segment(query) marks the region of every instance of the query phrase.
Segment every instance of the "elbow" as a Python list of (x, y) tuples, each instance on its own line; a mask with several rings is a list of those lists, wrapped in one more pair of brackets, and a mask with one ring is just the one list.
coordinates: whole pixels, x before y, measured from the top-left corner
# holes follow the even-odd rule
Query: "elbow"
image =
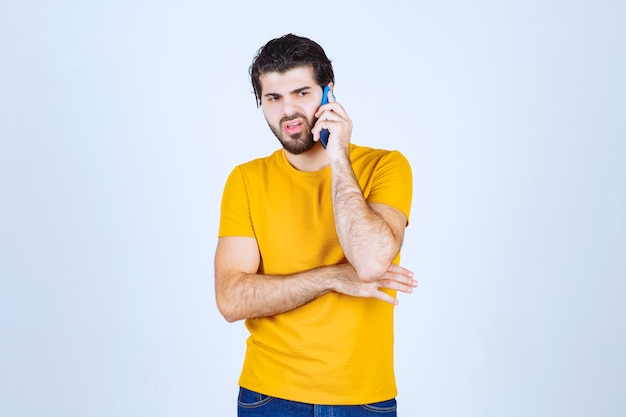
[(370, 271), (357, 271), (357, 275), (359, 279), (361, 282), (365, 282), (367, 283), (376, 281), (381, 276), (375, 274)]
[(229, 323), (233, 323), (239, 320), (239, 318), (233, 314), (231, 313), (220, 311), (225, 320)]
[(221, 308), (219, 308), (219, 310), (225, 320), (229, 323), (233, 323), (241, 319), (240, 318), (235, 314), (232, 311)]
[(233, 323), (239, 320), (239, 319), (233, 316), (228, 316), (224, 315), (225, 320), (229, 323)]
[(237, 321), (241, 319), (237, 313), (235, 303), (230, 302), (223, 297), (217, 296), (217, 306), (218, 310), (223, 317), (227, 322), (232, 323)]
[(387, 273), (393, 262), (398, 252), (388, 254), (388, 256), (372, 256), (364, 258), (359, 262), (355, 262), (353, 266), (360, 281), (365, 282), (373, 282), (383, 277)]
[(357, 275), (360, 281), (365, 282), (373, 282), (381, 278), (388, 270), (392, 262), (386, 262), (378, 260), (370, 260), (370, 261), (354, 267)]

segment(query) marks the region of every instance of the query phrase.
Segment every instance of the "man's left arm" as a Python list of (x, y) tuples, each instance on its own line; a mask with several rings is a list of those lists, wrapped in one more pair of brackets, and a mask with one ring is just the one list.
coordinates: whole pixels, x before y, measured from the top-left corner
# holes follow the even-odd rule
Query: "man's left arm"
[(318, 141), (320, 129), (329, 129), (330, 135), (326, 149), (329, 157), (332, 175), (332, 192), (335, 222), (338, 238), (344, 254), (355, 270), (362, 281), (374, 281), (386, 272), (399, 252), (403, 241), (407, 218), (403, 212), (389, 205), (380, 203), (368, 203), (365, 199), (352, 167), (350, 159), (350, 140), (352, 129), (352, 122), (341, 105), (333, 100), (329, 93), (329, 103), (321, 107), (316, 114), (318, 120), (313, 130), (314, 138)]
[(332, 164), (334, 214), (337, 233), (340, 244), (348, 260), (352, 265), (362, 281), (372, 281), (380, 277), (389, 267), (400, 250), (403, 240), (407, 219), (404, 213), (397, 209), (386, 204), (378, 203), (368, 203), (365, 198), (353, 171), (349, 158), (343, 158)]

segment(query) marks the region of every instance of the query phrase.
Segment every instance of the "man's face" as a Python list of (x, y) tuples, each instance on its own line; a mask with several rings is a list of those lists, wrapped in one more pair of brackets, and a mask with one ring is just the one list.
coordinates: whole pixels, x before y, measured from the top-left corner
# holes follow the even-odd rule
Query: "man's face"
[(283, 73), (274, 72), (266, 73), (260, 76), (261, 90), (261, 105), (268, 124), (275, 135), (281, 143), (285, 150), (293, 154), (300, 154), (311, 149), (315, 144), (311, 130), (315, 122), (314, 114), (320, 106), (322, 97), (322, 89), (316, 81), (313, 75), (313, 69), (309, 66), (293, 68)]

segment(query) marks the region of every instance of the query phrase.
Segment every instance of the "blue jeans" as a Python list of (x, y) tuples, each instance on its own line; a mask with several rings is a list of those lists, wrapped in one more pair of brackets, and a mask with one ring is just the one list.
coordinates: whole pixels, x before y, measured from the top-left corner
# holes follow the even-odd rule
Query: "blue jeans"
[(238, 417), (375, 417), (397, 417), (396, 408), (396, 399), (391, 399), (386, 401), (363, 405), (345, 406), (347, 405), (333, 405), (335, 406), (309, 404), (280, 399), (255, 392), (244, 388), (240, 388), (238, 400)]

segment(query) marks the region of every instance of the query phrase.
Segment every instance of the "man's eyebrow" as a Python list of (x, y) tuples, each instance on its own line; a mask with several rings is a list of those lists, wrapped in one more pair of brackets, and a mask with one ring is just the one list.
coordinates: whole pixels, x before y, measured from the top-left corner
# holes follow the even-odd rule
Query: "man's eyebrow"
[(313, 87), (307, 86), (303, 86), (305, 87), (302, 87), (292, 91), (293, 94), (298, 94), (304, 91), (311, 89)]
[[(290, 92), (290, 94), (300, 94), (300, 93), (311, 89), (313, 87), (309, 86), (305, 86), (296, 89)], [(275, 98), (281, 97), (281, 94), (275, 93), (267, 93), (262, 96), (266, 97)]]

